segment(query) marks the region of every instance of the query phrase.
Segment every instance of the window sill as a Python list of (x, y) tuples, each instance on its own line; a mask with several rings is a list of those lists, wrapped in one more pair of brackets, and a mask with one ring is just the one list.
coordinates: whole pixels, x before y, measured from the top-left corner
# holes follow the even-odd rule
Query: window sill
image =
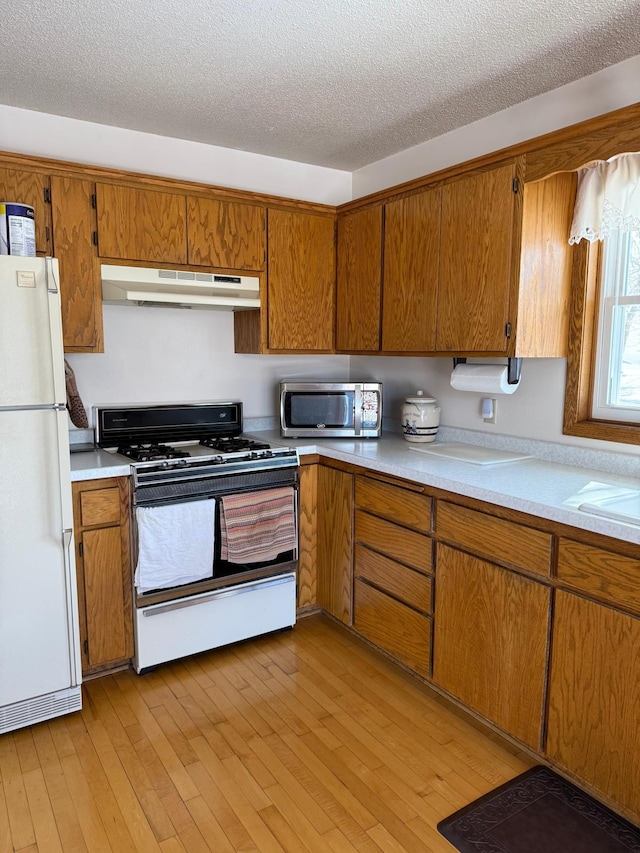
[(569, 422), (565, 421), (562, 434), (600, 440), (637, 445), (640, 445), (640, 425), (634, 425), (626, 423), (585, 419)]

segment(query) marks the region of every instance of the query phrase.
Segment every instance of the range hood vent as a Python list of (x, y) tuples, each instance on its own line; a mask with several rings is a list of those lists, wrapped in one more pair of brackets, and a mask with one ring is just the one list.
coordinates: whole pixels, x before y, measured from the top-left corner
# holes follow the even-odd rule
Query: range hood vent
[(259, 276), (224, 275), (196, 272), (185, 270), (173, 270), (107, 265), (101, 265), (103, 303), (111, 304), (132, 305), (227, 310), (260, 308), (259, 292), (260, 288)]

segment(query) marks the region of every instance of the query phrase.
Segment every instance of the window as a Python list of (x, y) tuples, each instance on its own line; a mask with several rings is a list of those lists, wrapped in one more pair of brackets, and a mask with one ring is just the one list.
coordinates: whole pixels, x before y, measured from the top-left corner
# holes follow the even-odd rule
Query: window
[(595, 363), (594, 367), (592, 417), (599, 419), (640, 423), (640, 231), (624, 232), (617, 230), (612, 232), (603, 243), (601, 257)]

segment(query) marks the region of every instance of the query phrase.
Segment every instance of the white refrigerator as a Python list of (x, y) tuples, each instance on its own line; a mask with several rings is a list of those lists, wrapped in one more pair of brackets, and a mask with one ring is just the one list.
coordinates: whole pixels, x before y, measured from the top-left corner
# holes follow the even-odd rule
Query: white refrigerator
[(55, 259), (4, 256), (0, 256), (0, 734), (81, 708), (81, 683), (68, 433), (58, 265)]

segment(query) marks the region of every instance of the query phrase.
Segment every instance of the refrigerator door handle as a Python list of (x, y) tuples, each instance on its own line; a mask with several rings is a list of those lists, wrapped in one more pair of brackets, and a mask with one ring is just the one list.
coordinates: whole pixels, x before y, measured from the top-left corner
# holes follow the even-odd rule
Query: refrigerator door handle
[(49, 293), (59, 293), (58, 285), (52, 263), (53, 259), (51, 256), (45, 256), (45, 268), (46, 286)]
[(62, 532), (63, 541), (63, 545), (65, 553), (65, 567), (67, 570), (68, 574), (70, 574), (71, 561), (70, 556), (70, 551), (73, 533), (72, 528), (65, 528)]
[(46, 283), (48, 294), (48, 315), (50, 331), (51, 363), (53, 382), (54, 403), (63, 405), (67, 399), (64, 360), (60, 357), (64, 352), (60, 297), (58, 287), (50, 287), (50, 282), (56, 280), (53, 258), (46, 258)]

